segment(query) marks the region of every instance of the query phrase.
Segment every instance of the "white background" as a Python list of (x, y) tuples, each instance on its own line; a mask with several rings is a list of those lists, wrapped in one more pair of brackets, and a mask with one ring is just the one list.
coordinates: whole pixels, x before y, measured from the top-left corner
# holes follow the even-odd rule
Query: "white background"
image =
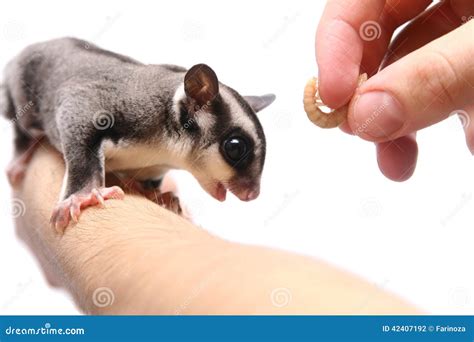
[[(0, 67), (28, 44), (61, 36), (74, 36), (90, 40), (103, 47), (148, 63), (172, 63), (188, 67), (202, 61), (213, 67), (221, 80), (244, 94), (276, 93), (277, 101), (260, 115), (269, 141), (261, 197), (254, 202), (243, 203), (231, 196), (222, 205), (205, 194), (190, 175), (180, 171), (177, 176), (184, 201), (189, 204), (200, 224), (217, 235), (236, 241), (272, 246), (310, 255), (329, 261), (409, 300), (428, 312), (438, 314), (474, 314), (473, 181), (474, 169), (473, 158), (466, 148), (461, 125), (454, 117), (419, 134), (420, 152), (418, 167), (413, 178), (404, 183), (394, 183), (384, 178), (377, 169), (374, 145), (335, 130), (323, 131), (310, 124), (302, 108), (302, 89), (308, 77), (317, 73), (313, 49), (315, 29), (323, 7), (323, 1), (260, 2), (228, 1), (79, 1), (15, 1), (4, 3), (0, 15)], [(48, 287), (31, 255), (15, 237), (10, 210), (10, 194), (6, 177), (0, 178), (0, 250), (1, 270), (0, 293), (0, 314), (73, 314), (77, 311), (65, 292)], [(0, 153), (1, 166), (6, 167), (12, 152), (10, 127), (5, 119), (0, 124), (2, 146)]]

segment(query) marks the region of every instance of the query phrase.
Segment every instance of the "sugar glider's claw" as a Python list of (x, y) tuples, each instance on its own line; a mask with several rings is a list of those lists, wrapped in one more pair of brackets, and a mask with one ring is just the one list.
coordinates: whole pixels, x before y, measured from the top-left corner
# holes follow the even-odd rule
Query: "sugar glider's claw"
[(119, 186), (113, 186), (113, 187), (94, 189), (87, 193), (78, 193), (70, 196), (64, 200), (59, 202), (53, 210), (50, 222), (53, 227), (61, 235), (69, 224), (71, 220), (77, 223), (82, 210), (88, 207), (95, 206), (102, 206), (105, 204), (105, 200), (112, 199), (124, 199), (124, 192)]
[[(318, 81), (316, 77), (312, 77), (307, 83), (304, 90), (304, 97), (303, 99), (304, 109), (310, 121), (319, 127), (324, 128), (332, 128), (337, 127), (347, 119), (347, 113), (349, 104), (337, 109), (329, 111), (328, 113), (322, 111), (321, 109), (324, 105), (320, 98), (318, 90)], [(367, 80), (367, 74), (364, 73), (359, 76), (358, 83), (358, 87)]]

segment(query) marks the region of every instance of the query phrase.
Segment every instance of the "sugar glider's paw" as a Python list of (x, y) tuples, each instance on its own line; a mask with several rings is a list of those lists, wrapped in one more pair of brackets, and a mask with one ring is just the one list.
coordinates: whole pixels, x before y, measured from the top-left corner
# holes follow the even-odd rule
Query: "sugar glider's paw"
[(99, 206), (103, 206), (105, 200), (112, 199), (124, 199), (124, 193), (122, 189), (116, 185), (112, 187), (106, 187), (97, 189), (93, 189), (88, 193), (80, 193), (71, 195), (66, 199), (58, 203), (54, 209), (50, 220), (51, 224), (58, 233), (63, 233), (70, 221), (78, 222), (79, 217), (82, 210), (88, 207), (99, 205)]
[(179, 198), (172, 192), (166, 192), (160, 194), (156, 197), (154, 201), (159, 205), (175, 213), (175, 214), (182, 215), (183, 213), (180, 203)]
[(123, 187), (127, 190), (127, 192), (140, 194), (144, 197), (166, 209), (170, 210), (176, 214), (183, 216), (183, 211), (180, 202), (179, 198), (171, 191), (161, 192), (161, 186), (163, 182), (162, 176), (161, 178), (139, 181), (132, 178), (127, 178), (121, 179), (121, 183)]
[(147, 190), (139, 192), (146, 198), (164, 208), (173, 212), (178, 215), (182, 215), (183, 213), (179, 198), (171, 191), (165, 192), (163, 193), (158, 190)]
[(28, 145), (25, 151), (19, 152), (18, 151), (19, 155), (15, 156), (13, 160), (9, 164), (6, 170), (7, 176), (11, 186), (14, 187), (21, 183), (26, 173), (27, 168), (32, 157), (34, 153), (37, 149), (39, 147), (40, 143), (44, 137), (42, 133), (36, 133), (34, 137), (28, 138)]
[(27, 167), (27, 164), (22, 161), (16, 160), (12, 160), (9, 164), (6, 170), (7, 176), (8, 179), (11, 186), (14, 187), (21, 183), (25, 175)]

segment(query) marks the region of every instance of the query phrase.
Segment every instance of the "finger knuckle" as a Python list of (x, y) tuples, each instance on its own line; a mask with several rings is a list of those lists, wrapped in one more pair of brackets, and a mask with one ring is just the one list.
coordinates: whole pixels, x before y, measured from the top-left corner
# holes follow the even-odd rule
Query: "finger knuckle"
[[(456, 99), (458, 91), (457, 82), (457, 74), (456, 69), (452, 61), (441, 52), (437, 51), (430, 51), (429, 53), (425, 54), (421, 57), (421, 63), (418, 63), (419, 67), (415, 71), (415, 79), (418, 85), (430, 100), (430, 103), (435, 103), (437, 102), (449, 106), (454, 107), (456, 103)], [(424, 98), (420, 98), (420, 100), (425, 100)]]

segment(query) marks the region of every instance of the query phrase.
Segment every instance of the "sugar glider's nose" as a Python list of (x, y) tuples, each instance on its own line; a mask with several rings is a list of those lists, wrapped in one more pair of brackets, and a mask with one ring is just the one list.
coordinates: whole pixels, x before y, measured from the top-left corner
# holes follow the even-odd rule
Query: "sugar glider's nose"
[(240, 200), (245, 201), (250, 201), (255, 199), (259, 196), (260, 192), (260, 183), (251, 183), (245, 182), (240, 184), (237, 182), (238, 183), (230, 188), (231, 192), (235, 194)]
[(244, 199), (242, 200), (249, 201), (256, 199), (259, 195), (260, 191), (260, 187), (258, 185), (257, 187), (248, 191), (246, 195), (246, 199)]

